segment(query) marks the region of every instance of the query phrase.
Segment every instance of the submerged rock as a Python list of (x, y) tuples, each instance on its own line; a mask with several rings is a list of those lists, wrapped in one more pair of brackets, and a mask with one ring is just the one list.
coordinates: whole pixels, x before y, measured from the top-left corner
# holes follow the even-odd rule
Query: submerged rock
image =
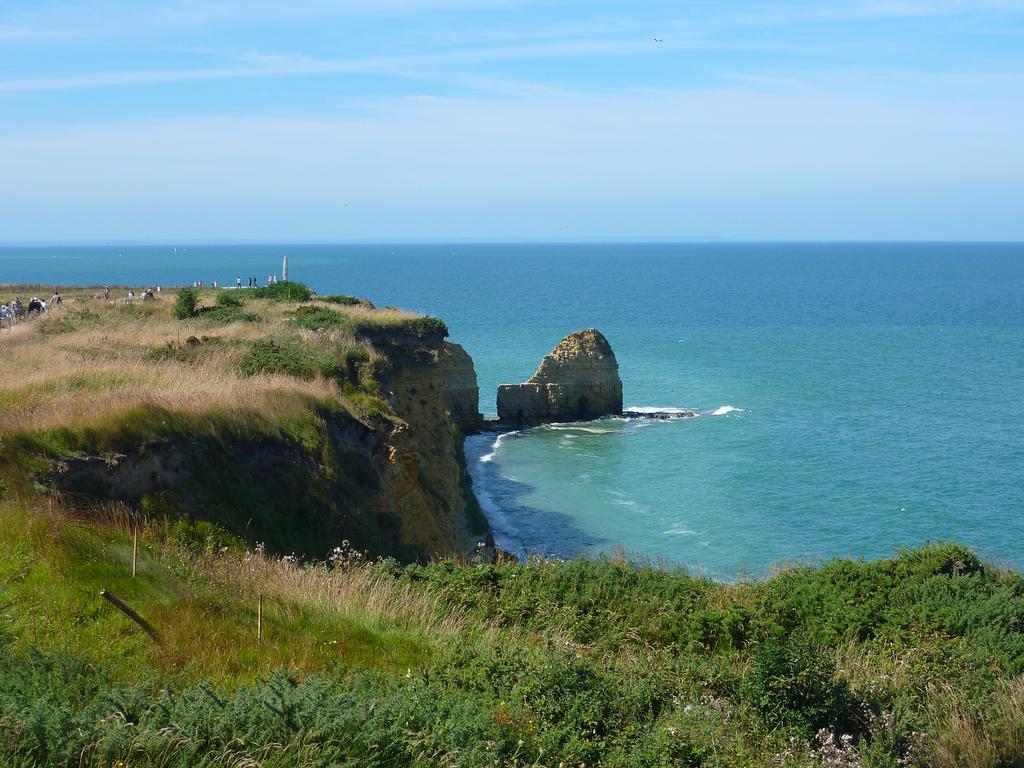
[(655, 409), (630, 409), (624, 410), (622, 414), (624, 418), (646, 419), (665, 420), (696, 417), (698, 414), (692, 410), (672, 408), (663, 410)]
[(497, 405), (499, 420), (504, 424), (529, 425), (553, 422), (587, 420), (609, 415), (622, 415), (622, 385), (615, 356), (607, 339), (595, 328), (570, 333), (542, 361), (536, 373), (524, 384), (502, 385), (498, 389)]

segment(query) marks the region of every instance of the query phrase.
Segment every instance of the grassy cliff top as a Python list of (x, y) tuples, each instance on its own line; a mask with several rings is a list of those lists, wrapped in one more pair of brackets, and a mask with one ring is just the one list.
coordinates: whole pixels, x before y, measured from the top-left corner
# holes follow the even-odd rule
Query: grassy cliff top
[[(383, 334), (421, 336), (447, 334), (442, 322), (389, 308), (381, 309), (352, 297), (312, 297), (302, 284), (280, 284), (270, 289), (183, 289), (195, 302), (190, 312), (174, 314), (180, 292), (167, 289), (150, 300), (128, 301), (126, 290), (112, 289), (110, 301), (102, 300), (102, 288), (63, 289), (64, 305), (0, 333), (0, 345), (8, 374), (0, 378), (0, 433), (95, 426), (138, 405), (147, 405), (194, 417), (213, 411), (242, 420), (255, 418), (286, 420), (312, 401), (359, 413), (386, 410), (373, 383), (374, 372), (388, 361), (373, 340)], [(48, 300), (53, 290), (39, 286), (3, 286), (0, 291), (4, 301), (19, 295), (25, 304), (33, 294)]]

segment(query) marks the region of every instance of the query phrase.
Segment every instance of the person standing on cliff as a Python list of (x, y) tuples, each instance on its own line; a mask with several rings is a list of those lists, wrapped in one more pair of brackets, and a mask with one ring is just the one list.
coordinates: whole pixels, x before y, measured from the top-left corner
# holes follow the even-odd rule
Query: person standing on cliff
[(54, 309), (62, 306), (62, 298), (58, 290), (56, 290), (50, 300), (48, 307), (50, 309)]

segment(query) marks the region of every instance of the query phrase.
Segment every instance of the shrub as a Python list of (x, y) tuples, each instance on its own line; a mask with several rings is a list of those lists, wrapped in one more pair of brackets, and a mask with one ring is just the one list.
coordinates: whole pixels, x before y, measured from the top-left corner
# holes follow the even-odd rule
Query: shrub
[(450, 333), (445, 323), (437, 317), (425, 316), (404, 321), (402, 325), (405, 331), (421, 337), (427, 335), (439, 335), (446, 338)]
[(311, 379), (321, 375), (336, 379), (341, 371), (338, 363), (330, 356), (290, 339), (262, 339), (254, 342), (240, 362), (239, 369), (242, 374), (250, 376), (269, 373), (279, 373), (303, 379)]
[(859, 712), (847, 682), (838, 678), (834, 662), (826, 650), (812, 644), (790, 639), (768, 641), (759, 648), (754, 658), (753, 667), (745, 682), (744, 689), (746, 698), (769, 726), (788, 724), (797, 727), (809, 738), (823, 728), (855, 734), (863, 729), (863, 724), (857, 722), (856, 717)]
[(297, 309), (294, 314), (293, 323), (301, 328), (314, 331), (322, 329), (351, 328), (353, 324), (348, 316), (328, 308), (316, 306), (304, 306)]
[(221, 290), (216, 297), (216, 303), (218, 307), (227, 308), (239, 308), (245, 305), (241, 296), (237, 292), (226, 290)]
[(289, 301), (302, 302), (309, 301), (312, 297), (312, 292), (304, 283), (296, 281), (274, 283), (267, 286), (248, 289), (241, 289), (241, 292), (250, 297), (260, 299), (267, 299), (277, 301)]
[(222, 326), (237, 322), (246, 322), (253, 323), (262, 322), (263, 318), (258, 314), (245, 311), (244, 306), (219, 306), (205, 309), (201, 313), (201, 319), (209, 325)]
[(175, 317), (180, 320), (196, 317), (199, 298), (199, 293), (197, 289), (190, 287), (185, 287), (179, 291), (172, 308), (172, 312)]
[(316, 296), (317, 300), (322, 302), (350, 306), (362, 305), (373, 309), (373, 302), (350, 295), (327, 295), (325, 296)]
[(353, 315), (321, 306), (303, 306), (295, 310), (293, 322), (299, 327), (309, 330), (332, 329), (343, 329), (358, 335), (371, 336), (375, 334), (388, 333), (414, 336), (418, 338), (434, 335), (448, 336), (448, 329), (444, 322), (434, 317), (396, 317), (385, 315)]

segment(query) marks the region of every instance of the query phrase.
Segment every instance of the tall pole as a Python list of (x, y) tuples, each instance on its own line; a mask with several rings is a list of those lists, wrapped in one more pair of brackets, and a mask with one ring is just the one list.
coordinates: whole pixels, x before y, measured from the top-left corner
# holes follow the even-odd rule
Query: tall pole
[(288, 256), (286, 255), (283, 259), (282, 274), (282, 278), (284, 282), (288, 282)]

